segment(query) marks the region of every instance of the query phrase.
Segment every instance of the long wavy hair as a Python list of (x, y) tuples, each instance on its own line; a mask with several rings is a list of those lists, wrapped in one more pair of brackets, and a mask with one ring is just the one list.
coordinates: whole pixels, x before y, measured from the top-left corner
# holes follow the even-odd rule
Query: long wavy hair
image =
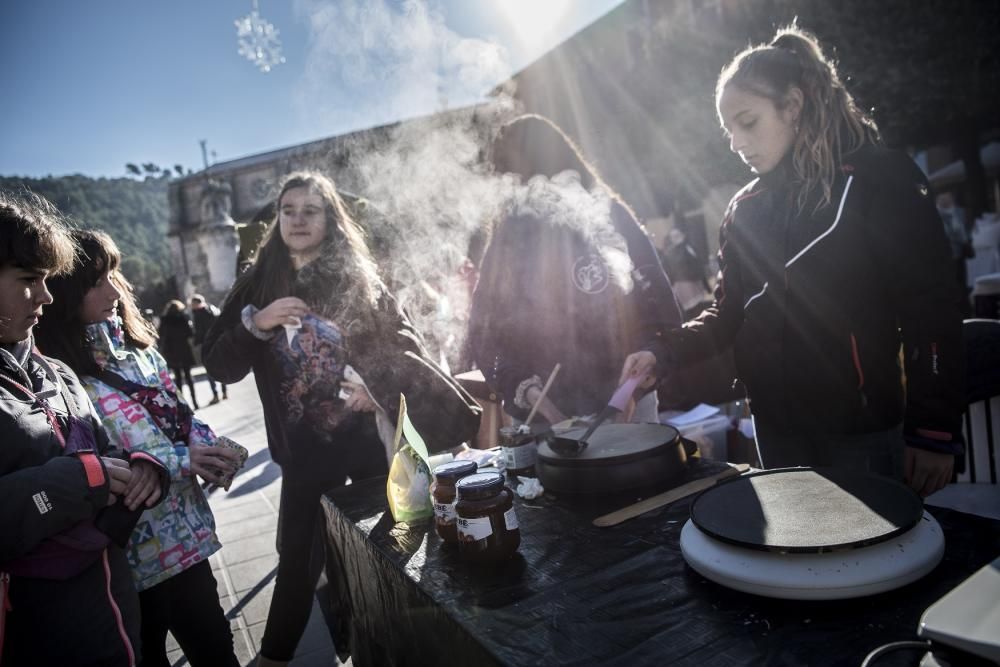
[(785, 108), (790, 90), (794, 87), (803, 91), (803, 105), (798, 120), (798, 130), (792, 149), (792, 168), (801, 184), (797, 202), (801, 208), (813, 192), (819, 192), (818, 208), (830, 204), (833, 183), (842, 156), (868, 144), (880, 143), (877, 126), (872, 118), (859, 108), (841, 81), (834, 62), (824, 55), (817, 39), (811, 34), (793, 25), (780, 29), (769, 44), (753, 46), (739, 53), (721, 72), (716, 87), (716, 106), (727, 86), (735, 86), (742, 90), (771, 100), (779, 110)]
[(46, 306), (35, 330), (36, 344), (44, 354), (65, 361), (77, 374), (92, 375), (99, 370), (85, 341), (86, 324), (81, 317), (81, 307), (87, 292), (96, 285), (106, 271), (121, 293), (116, 310), (121, 320), (126, 345), (146, 349), (155, 344), (157, 337), (155, 329), (142, 315), (136, 303), (132, 285), (120, 272), (121, 254), (113, 239), (105, 232), (94, 230), (72, 230), (71, 236), (77, 247), (78, 260), (71, 272), (50, 278), (47, 283), (54, 302)]
[[(349, 322), (365, 317), (384, 289), (365, 239), (364, 231), (349, 214), (332, 180), (324, 174), (314, 171), (298, 171), (290, 174), (282, 181), (273, 216), (250, 265), (237, 281), (227, 298), (262, 308), (276, 299), (288, 296), (301, 296), (317, 314), (336, 319), (345, 319)], [(297, 272), (294, 268), (289, 250), (281, 236), (279, 222), (282, 197), (294, 188), (305, 188), (321, 196), (325, 205), (326, 233), (318, 257)]]

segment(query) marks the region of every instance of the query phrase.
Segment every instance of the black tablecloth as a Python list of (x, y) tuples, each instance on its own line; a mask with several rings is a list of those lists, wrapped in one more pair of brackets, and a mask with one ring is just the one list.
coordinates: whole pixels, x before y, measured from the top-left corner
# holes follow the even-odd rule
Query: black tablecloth
[[(947, 547), (942, 563), (926, 577), (901, 589), (861, 599), (823, 602), (774, 600), (733, 591), (710, 582), (686, 565), (679, 547), (680, 529), (689, 517), (690, 498), (608, 529), (591, 525), (593, 518), (637, 500), (634, 496), (581, 501), (548, 497), (515, 503), (523, 540), (517, 557), (501, 566), (483, 567), (463, 561), (455, 550), (443, 547), (431, 523), (404, 528), (394, 525), (386, 506), (384, 478), (356, 483), (329, 493), (323, 500), (328, 532), (329, 573), (343, 627), (347, 627), (355, 666), (369, 665), (736, 665), (759, 664), (818, 665), (858, 664), (871, 649), (891, 641), (914, 639), (920, 616), (925, 608), (1000, 553), (1000, 522), (944, 509), (928, 508), (943, 527)], [(690, 480), (719, 471), (721, 463), (693, 462), (687, 475)], [(902, 664), (913, 663), (913, 653)]]

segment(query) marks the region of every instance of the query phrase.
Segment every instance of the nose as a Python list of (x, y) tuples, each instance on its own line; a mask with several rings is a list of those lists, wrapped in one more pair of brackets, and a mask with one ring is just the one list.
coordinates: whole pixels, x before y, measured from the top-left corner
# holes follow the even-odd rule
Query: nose
[(736, 153), (740, 153), (745, 146), (745, 142), (743, 138), (741, 133), (733, 132), (730, 137), (730, 148), (731, 152)]
[(116, 301), (120, 299), (122, 295), (123, 291), (117, 284), (115, 280), (110, 279), (106, 282), (109, 288), (109, 292), (113, 299)]
[(35, 302), (40, 305), (47, 305), (53, 303), (53, 298), (48, 288), (47, 284), (43, 281), (39, 290), (35, 294)]

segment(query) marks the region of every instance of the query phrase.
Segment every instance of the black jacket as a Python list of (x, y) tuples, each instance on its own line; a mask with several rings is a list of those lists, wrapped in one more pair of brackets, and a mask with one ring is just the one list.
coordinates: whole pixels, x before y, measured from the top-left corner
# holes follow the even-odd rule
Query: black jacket
[(169, 369), (191, 368), (195, 362), (191, 339), (195, 335), (190, 321), (184, 313), (177, 312), (162, 316), (159, 328), (159, 337), (158, 348), (168, 365)]
[[(373, 418), (370, 413), (342, 414), (343, 402), (338, 396), (343, 362), (351, 365), (363, 378), (373, 397), (387, 412), (394, 424), (397, 420), (400, 394), (405, 395), (409, 417), (432, 453), (446, 450), (474, 437), (478, 429), (481, 411), (474, 399), (430, 359), (419, 335), (392, 296), (386, 293), (382, 295), (364, 327), (345, 336), (332, 354), (344, 357), (328, 367), (341, 369), (321, 378), (311, 377), (307, 385), (295, 382), (295, 375), (305, 375), (298, 366), (288, 367), (290, 358), (285, 329), (279, 328), (262, 339), (255, 336), (243, 323), (241, 313), (248, 305), (259, 308), (268, 304), (251, 304), (229, 297), (220, 316), (210, 330), (203, 345), (203, 364), (212, 377), (227, 384), (239, 381), (252, 370), (262, 403), (269, 448), (273, 459), (280, 464), (310, 464), (309, 449), (322, 439), (339, 440), (340, 425), (348, 426), (348, 421)], [(327, 414), (332, 427), (323, 434), (319, 418), (310, 420), (309, 410)], [(297, 396), (289, 387), (305, 388), (309, 395)], [(323, 320), (311, 314), (310, 319)]]
[[(74, 373), (62, 363), (48, 358), (48, 367), (34, 354), (27, 355), (31, 341), (0, 351), (0, 373), (10, 379), (0, 380), (0, 551), (0, 574), (9, 575), (10, 610), (5, 621), (3, 665), (126, 665), (139, 654), (138, 629), (138, 601), (123, 550), (114, 543), (105, 545), (94, 539), (93, 529), (126, 540), (143, 509), (130, 513), (120, 501), (108, 507), (109, 483), (101, 456), (128, 459), (128, 454), (111, 447), (86, 394)], [(66, 455), (43, 408), (9, 381), (13, 381), (47, 399), (65, 438), (70, 414), (94, 437), (94, 453)], [(161, 485), (169, 483), (163, 475)]]
[(865, 147), (844, 160), (833, 187), (831, 203), (816, 210), (818, 192), (800, 208), (786, 177), (787, 163), (747, 186), (732, 199), (720, 232), (720, 281), (713, 306), (679, 330), (663, 333), (663, 344), (652, 349), (669, 364), (699, 359), (733, 344), (738, 374), (746, 386), (754, 415), (779, 432), (852, 434), (887, 429), (902, 422), (909, 445), (955, 453), (960, 451), (964, 367), (961, 337), (961, 323), (947, 243), (924, 176), (906, 154), (878, 147)]

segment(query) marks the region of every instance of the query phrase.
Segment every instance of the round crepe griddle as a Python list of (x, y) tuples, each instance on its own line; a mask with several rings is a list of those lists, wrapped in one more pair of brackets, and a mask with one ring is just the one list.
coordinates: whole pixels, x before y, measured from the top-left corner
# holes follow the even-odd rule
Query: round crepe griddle
[[(574, 453), (562, 453), (553, 449), (547, 441), (541, 441), (538, 448), (538, 458), (551, 465), (570, 467), (584, 467), (607, 466), (653, 457), (666, 452), (671, 447), (676, 447), (679, 436), (678, 430), (668, 425), (641, 423), (625, 423), (623, 424), (604, 424), (598, 427), (588, 440), (587, 446)], [(574, 428), (566, 431), (557, 432), (554, 437), (577, 441), (586, 432), (586, 428)]]
[(725, 542), (758, 550), (815, 553), (866, 546), (888, 540), (913, 528), (921, 518), (923, 511), (922, 500), (911, 489), (891, 479), (868, 474), (821, 468), (787, 468), (746, 475), (711, 488), (696, 497), (691, 508), (691, 520), (705, 534)]

